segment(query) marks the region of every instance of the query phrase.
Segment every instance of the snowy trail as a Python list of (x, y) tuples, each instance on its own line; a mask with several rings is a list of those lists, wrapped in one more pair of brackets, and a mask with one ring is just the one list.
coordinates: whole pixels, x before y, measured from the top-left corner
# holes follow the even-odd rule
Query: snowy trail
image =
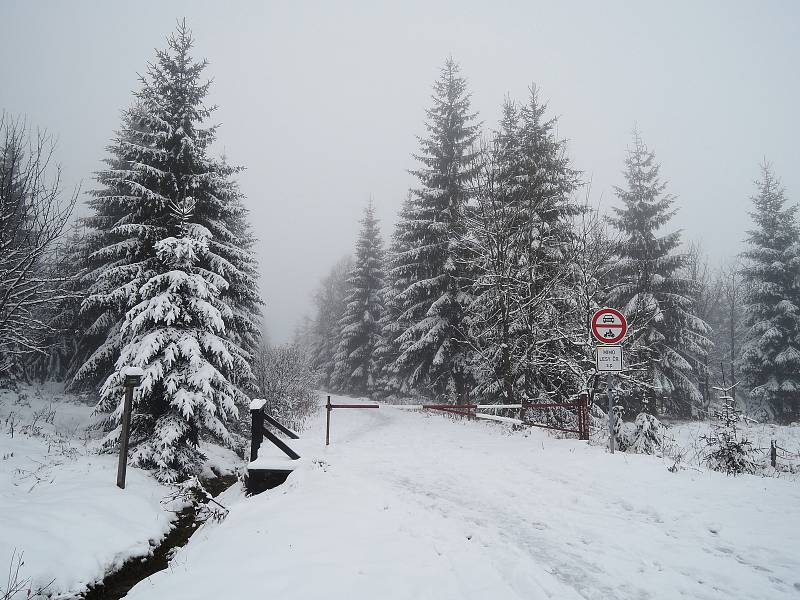
[(557, 440), (542, 431), (510, 435), (504, 425), (456, 420), (384, 407), (376, 410), (338, 410), (332, 417), (332, 447), (324, 449), (324, 414), (320, 414), (305, 438), (310, 438), (305, 464), (281, 487), (257, 497), (236, 501), (226, 522), (201, 530), (165, 571), (136, 586), (129, 598), (227, 598), (231, 597), (448, 599), (543, 598), (699, 598), (779, 599), (800, 597), (800, 486), (796, 482), (750, 477), (729, 478), (715, 473), (689, 470), (671, 474), (665, 463), (653, 457), (605, 454), (605, 450), (572, 440)]

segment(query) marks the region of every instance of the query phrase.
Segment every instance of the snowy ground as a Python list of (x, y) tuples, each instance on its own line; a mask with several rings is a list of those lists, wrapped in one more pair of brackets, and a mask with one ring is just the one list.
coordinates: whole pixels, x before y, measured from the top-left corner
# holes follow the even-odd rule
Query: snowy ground
[(127, 596), (134, 600), (256, 598), (311, 599), (493, 599), (517, 598), (676, 599), (779, 599), (800, 597), (800, 483), (793, 479), (744, 476), (733, 478), (691, 466), (671, 474), (672, 461), (649, 456), (607, 454), (603, 448), (572, 440), (557, 440), (543, 430), (511, 434), (504, 424), (461, 421), (384, 406), (376, 410), (340, 410), (333, 413), (332, 447), (324, 448), (324, 415), (321, 411), (306, 436), (303, 463), (284, 486), (249, 499), (231, 490), (223, 500), (233, 508), (224, 523), (204, 526), (170, 564), (170, 568), (138, 584)]
[[(81, 590), (130, 557), (149, 554), (152, 541), (161, 540), (174, 516), (161, 501), (171, 492), (140, 469), (128, 468), (126, 490), (116, 488), (117, 457), (110, 455), (99, 455), (92, 451), (93, 437), (87, 427), (91, 422), (92, 407), (60, 392), (57, 387), (49, 388), (25, 388), (19, 393), (0, 391), (0, 569), (6, 571), (14, 556), (24, 555), (19, 579), (30, 578), (34, 589), (52, 582), (47, 591), (56, 595)], [(4, 575), (0, 583), (0, 597), (7, 586)], [(215, 452), (214, 458), (219, 463), (222, 452)]]

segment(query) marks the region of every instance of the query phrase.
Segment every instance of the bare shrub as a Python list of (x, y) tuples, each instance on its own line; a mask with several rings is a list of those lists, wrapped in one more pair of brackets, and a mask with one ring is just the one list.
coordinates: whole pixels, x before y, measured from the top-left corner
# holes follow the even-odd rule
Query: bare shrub
[(46, 352), (47, 335), (52, 332), (51, 322), (56, 306), (72, 293), (65, 288), (66, 278), (59, 271), (59, 245), (77, 199), (77, 190), (69, 195), (62, 194), (61, 169), (54, 161), (55, 139), (42, 130), (30, 130), (25, 122), (0, 112), (0, 375), (13, 377), (27, 357)]
[(30, 578), (23, 577), (21, 571), (25, 563), (23, 557), (23, 553), (13, 550), (8, 570), (5, 588), (0, 588), (0, 600), (12, 600), (16, 598), (21, 598), (30, 599), (44, 596), (55, 581), (55, 578), (47, 584), (43, 586), (34, 587)]
[(260, 397), (266, 400), (265, 411), (286, 425), (297, 430), (302, 429), (307, 419), (313, 412), (319, 401), (316, 385), (320, 375), (313, 366), (311, 354), (296, 344), (289, 344), (281, 346), (262, 347), (256, 355), (253, 368)]

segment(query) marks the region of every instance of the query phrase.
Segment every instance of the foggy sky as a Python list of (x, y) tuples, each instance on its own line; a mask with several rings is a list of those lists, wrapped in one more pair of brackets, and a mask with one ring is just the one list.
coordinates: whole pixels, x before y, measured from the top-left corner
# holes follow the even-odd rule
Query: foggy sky
[(322, 275), (353, 246), (362, 209), (372, 195), (386, 239), (413, 178), (409, 174), (434, 80), (448, 54), (460, 63), (486, 130), (496, 125), (504, 96), (525, 99), (528, 86), (535, 81), (559, 123), (575, 164), (591, 182), (591, 202), (614, 204), (613, 185), (623, 183), (621, 169), (634, 122), (655, 154), (680, 209), (673, 222), (687, 241), (701, 241), (715, 265), (740, 251), (750, 221), (747, 213), (762, 159), (769, 159), (793, 202), (800, 200), (800, 10), (797, 2), (401, 2), (385, 6), (377, 2), (59, 2), (0, 0), (0, 107), (60, 136), (59, 154), (68, 187), (82, 181), (83, 189), (93, 189), (92, 173), (96, 170), (141, 74), (183, 16), (196, 37), (196, 56), (210, 59), (211, 102), (218, 104), (219, 150), (247, 169), (239, 178), (256, 232), (267, 328), (274, 342), (289, 339), (300, 316), (311, 311), (309, 296)]

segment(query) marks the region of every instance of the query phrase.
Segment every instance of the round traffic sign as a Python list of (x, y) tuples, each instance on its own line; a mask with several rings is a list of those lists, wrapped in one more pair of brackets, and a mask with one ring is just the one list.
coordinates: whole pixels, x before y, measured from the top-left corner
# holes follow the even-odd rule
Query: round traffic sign
[(617, 343), (623, 339), (627, 332), (627, 322), (623, 314), (617, 310), (612, 308), (604, 308), (595, 312), (591, 321), (591, 329), (592, 333), (597, 340), (606, 344), (613, 344)]

